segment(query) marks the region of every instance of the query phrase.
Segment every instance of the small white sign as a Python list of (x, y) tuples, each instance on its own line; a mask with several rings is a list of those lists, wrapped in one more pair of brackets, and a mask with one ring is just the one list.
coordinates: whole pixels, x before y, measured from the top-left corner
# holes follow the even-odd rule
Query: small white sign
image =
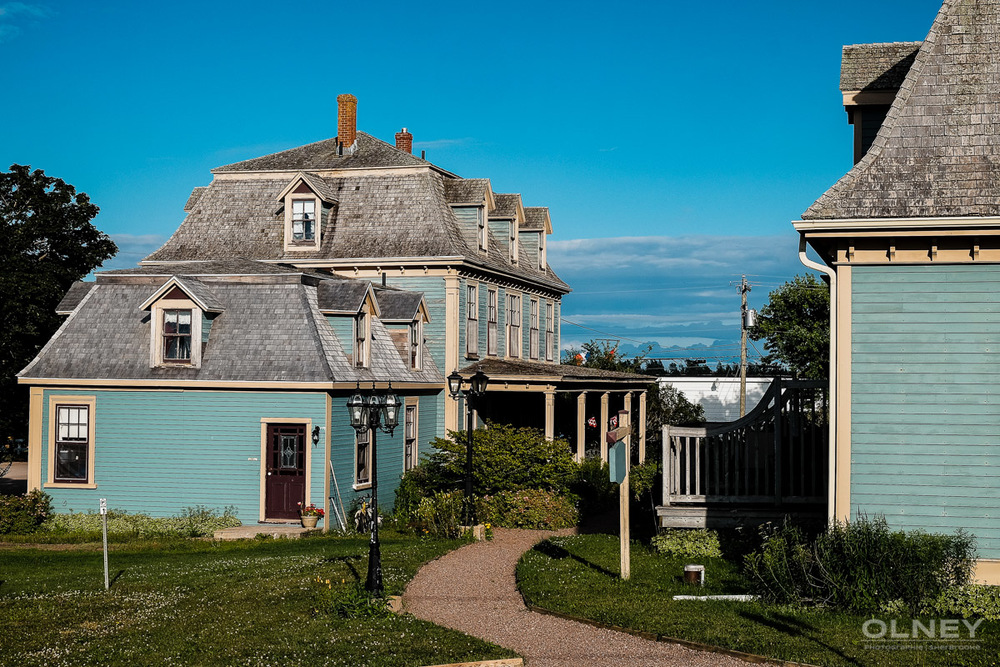
[(107, 505), (106, 498), (101, 498), (100, 501), (100, 514), (102, 515), (106, 515), (107, 513)]

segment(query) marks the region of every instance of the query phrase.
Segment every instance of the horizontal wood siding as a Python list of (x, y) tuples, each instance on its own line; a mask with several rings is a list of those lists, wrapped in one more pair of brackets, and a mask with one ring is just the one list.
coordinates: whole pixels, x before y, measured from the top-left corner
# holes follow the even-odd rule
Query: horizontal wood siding
[[(389, 285), (403, 289), (423, 293), (430, 320), (423, 327), (425, 343), (439, 371), (443, 372), (446, 367), (445, 362), (445, 341), (446, 311), (445, 278), (430, 276), (389, 276), (387, 281)], [(458, 317), (457, 313), (452, 316)]]
[(518, 237), (519, 245), (523, 248), (524, 253), (531, 263), (531, 268), (537, 268), (539, 259), (538, 258), (539, 249), (538, 242), (539, 234), (530, 232), (519, 232)]
[[(185, 508), (201, 505), (220, 511), (233, 505), (243, 523), (258, 523), (260, 492), (261, 418), (310, 418), (313, 424), (325, 429), (326, 395), (321, 392), (128, 391), (75, 391), (57, 389), (45, 391), (42, 419), (42, 459), (43, 485), (47, 478), (48, 460), (49, 394), (96, 396), (95, 423), (95, 489), (47, 488), (57, 512), (97, 511), (100, 498), (107, 498), (108, 507), (157, 516), (174, 516)], [(309, 439), (311, 502), (323, 503), (324, 463), (321, 446), (313, 446)]]
[(941, 266), (854, 267), (852, 283), (851, 507), (856, 511), (884, 514), (892, 527), (942, 532), (965, 528), (976, 534), (981, 558), (1000, 558), (1000, 400), (1000, 265)]
[(355, 317), (347, 315), (328, 315), (327, 319), (330, 325), (341, 344), (345, 353), (349, 358), (353, 358), (354, 334), (354, 329)]

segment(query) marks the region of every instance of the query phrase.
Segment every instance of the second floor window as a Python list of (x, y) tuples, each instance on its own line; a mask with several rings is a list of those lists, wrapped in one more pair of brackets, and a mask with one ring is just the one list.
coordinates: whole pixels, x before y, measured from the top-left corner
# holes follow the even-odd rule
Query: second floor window
[(467, 311), (466, 332), (466, 356), (469, 358), (478, 358), (479, 351), (478, 344), (479, 340), (478, 313), (479, 306), (478, 301), (478, 285), (469, 284), (467, 288), (467, 300), (466, 307)]
[(498, 293), (496, 289), (488, 289), (488, 317), (487, 340), (487, 355), (498, 355), (498, 344), (497, 340), (498, 336)]
[(517, 358), (521, 356), (521, 299), (520, 295), (514, 294), (507, 294), (507, 320), (506, 325), (507, 347), (507, 356)]
[(163, 314), (163, 325), (162, 329), (163, 345), (163, 362), (191, 362), (192, 334), (192, 311), (185, 309), (164, 309)]
[(410, 324), (409, 330), (410, 338), (410, 357), (411, 369), (416, 370), (421, 370), (422, 344), (422, 324), (421, 320), (416, 320)]
[(365, 313), (361, 313), (356, 319), (355, 329), (356, 333), (355, 338), (355, 366), (360, 367), (368, 367), (368, 342), (369, 338), (367, 317)]
[(417, 425), (416, 421), (417, 417), (417, 406), (413, 405), (409, 405), (405, 407), (404, 418), (404, 471), (408, 471), (417, 465), (418, 458)]
[(531, 359), (538, 359), (539, 353), (539, 301), (536, 299), (531, 299), (530, 304), (530, 319), (529, 342), (529, 353)]
[(550, 302), (546, 302), (546, 335), (545, 339), (546, 361), (553, 361), (554, 357), (554, 339), (555, 335), (554, 310), (554, 305)]
[(372, 464), (370, 441), (371, 435), (370, 431), (365, 431), (360, 433), (356, 434), (356, 465), (355, 486), (360, 486), (370, 484), (371, 462)]
[(315, 241), (315, 200), (294, 200), (292, 203), (292, 241)]

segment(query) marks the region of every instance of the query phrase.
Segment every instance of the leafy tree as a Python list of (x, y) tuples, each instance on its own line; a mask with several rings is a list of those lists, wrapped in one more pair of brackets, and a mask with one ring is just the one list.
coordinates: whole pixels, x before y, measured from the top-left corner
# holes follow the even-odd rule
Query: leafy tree
[(0, 172), (0, 284), (0, 442), (10, 436), (22, 437), (27, 431), (27, 392), (17, 385), (15, 374), (27, 365), (61, 324), (55, 308), (72, 283), (82, 278), (118, 251), (116, 245), (90, 223), (99, 210), (86, 195), (60, 179), (46, 176), (41, 170), (30, 171), (30, 167), (14, 164), (8, 172)]
[(654, 435), (657, 442), (663, 425), (684, 426), (697, 426), (705, 423), (705, 415), (703, 407), (688, 400), (681, 391), (671, 385), (667, 384), (657, 388), (653, 386), (647, 396), (647, 433)]
[(769, 303), (759, 311), (756, 325), (749, 331), (751, 339), (764, 341), (769, 354), (763, 361), (768, 364), (779, 363), (788, 367), (796, 376), (807, 379), (823, 379), (828, 377), (830, 336), (829, 324), (830, 308), (829, 287), (811, 274), (797, 276), (769, 294)]
[(618, 351), (618, 341), (592, 340), (582, 344), (581, 349), (571, 348), (564, 353), (562, 363), (568, 365), (582, 366), (604, 370), (623, 372), (640, 373), (645, 365), (645, 358), (653, 346), (649, 346), (639, 354), (630, 357)]

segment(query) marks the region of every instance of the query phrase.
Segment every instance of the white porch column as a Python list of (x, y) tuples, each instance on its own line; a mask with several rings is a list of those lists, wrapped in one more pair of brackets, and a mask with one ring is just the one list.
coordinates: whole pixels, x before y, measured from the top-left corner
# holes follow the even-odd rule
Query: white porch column
[(639, 432), (638, 436), (639, 460), (640, 464), (645, 462), (646, 454), (646, 405), (647, 391), (642, 391), (639, 395), (639, 405), (638, 426)]
[(609, 404), (609, 392), (603, 392), (601, 396), (600, 431), (600, 449), (602, 461), (608, 462), (608, 446), (606, 437), (608, 432)]
[(587, 392), (584, 391), (579, 393), (577, 400), (576, 440), (576, 452), (575, 457), (578, 462), (584, 460), (585, 456), (586, 417), (586, 396)]
[(550, 441), (554, 439), (555, 397), (555, 390), (546, 390), (544, 398), (545, 402), (545, 438)]
[[(632, 392), (626, 392), (624, 395), (624, 402), (623, 409), (628, 412), (628, 424), (623, 424), (619, 423), (618, 427), (622, 427), (631, 424), (632, 418)], [(625, 445), (627, 449), (626, 450), (629, 454), (629, 458), (631, 461), (631, 452), (630, 447), (633, 439), (631, 434), (624, 438)]]

